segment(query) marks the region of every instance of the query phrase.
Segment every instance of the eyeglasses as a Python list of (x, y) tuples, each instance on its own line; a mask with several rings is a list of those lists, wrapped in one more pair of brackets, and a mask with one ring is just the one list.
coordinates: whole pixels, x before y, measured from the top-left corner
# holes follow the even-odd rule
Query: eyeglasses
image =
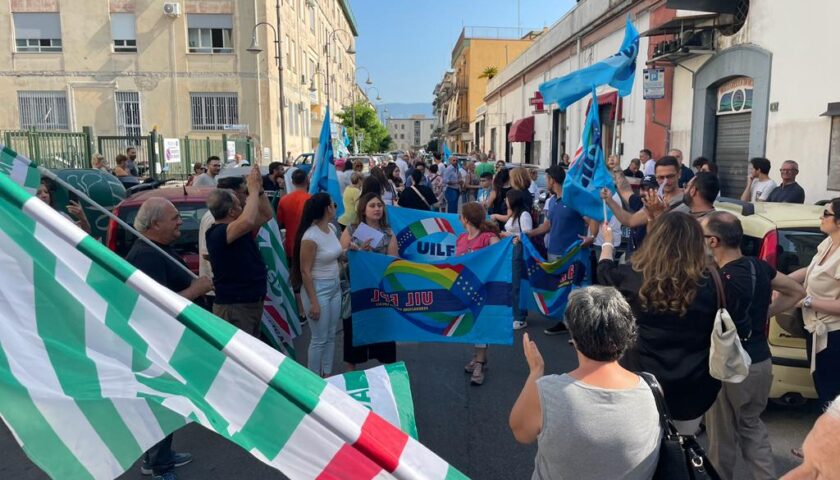
[(836, 217), (837, 215), (827, 210), (824, 210), (822, 213), (821, 217), (823, 218), (830, 217)]
[(678, 175), (674, 174), (669, 174), (671, 175), (656, 176), (657, 181), (661, 182), (662, 181), (667, 179), (670, 180), (674, 179)]

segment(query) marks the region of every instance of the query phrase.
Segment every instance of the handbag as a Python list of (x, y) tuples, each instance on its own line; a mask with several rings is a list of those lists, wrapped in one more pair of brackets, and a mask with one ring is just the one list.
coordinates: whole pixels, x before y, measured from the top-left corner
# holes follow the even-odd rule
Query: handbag
[(751, 363), (750, 356), (743, 347), (735, 325), (725, 306), (726, 302), (722, 281), (715, 267), (709, 269), (717, 290), (718, 306), (711, 335), (709, 362), (709, 372), (712, 377), (721, 381), (729, 383), (740, 383), (748, 376)]
[(658, 410), (663, 435), (660, 443), (659, 456), (653, 480), (720, 480), (720, 477), (708, 459), (704, 451), (693, 435), (680, 435), (674, 425), (665, 402), (663, 393), (657, 379), (652, 374), (645, 372), (638, 372), (639, 376), (647, 383), (651, 390)]
[(426, 199), (418, 189), (414, 185), (410, 185), (412, 186), (410, 187), (418, 197), (429, 209), (430, 210), (432, 210), (432, 207)]

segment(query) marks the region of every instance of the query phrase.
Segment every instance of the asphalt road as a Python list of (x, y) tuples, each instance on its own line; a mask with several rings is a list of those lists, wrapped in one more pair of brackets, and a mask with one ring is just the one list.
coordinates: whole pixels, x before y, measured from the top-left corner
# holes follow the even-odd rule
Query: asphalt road
[[(531, 475), (536, 446), (516, 443), (507, 425), (508, 414), (527, 375), (527, 367), (521, 351), (521, 333), (517, 332), (512, 347), (491, 346), (488, 361), (488, 372), (484, 386), (472, 386), (462, 368), (471, 356), (471, 347), (466, 345), (420, 344), (398, 344), (398, 358), (406, 362), (410, 375), (420, 441), (470, 477), (485, 480), (529, 479)], [(175, 435), (176, 450), (191, 452), (196, 460), (178, 470), (180, 479), (275, 479), (285, 477), (263, 464), (235, 445), (197, 425), (189, 425)], [(768, 426), (778, 473), (782, 474), (796, 465), (798, 461), (789, 453), (790, 449), (799, 445), (819, 414), (819, 408), (812, 403), (799, 408), (769, 406), (763, 417)], [(527, 331), (537, 343), (545, 359), (547, 373), (560, 373), (572, 370), (576, 365), (576, 358), (566, 335), (547, 337), (541, 332), (550, 322), (533, 316)], [(25, 457), (4, 425), (0, 430), (0, 450), (3, 454), (0, 464), (0, 479), (43, 479), (48, 478)], [(140, 480), (139, 463), (120, 478)], [(749, 474), (740, 467), (737, 479), (750, 479)], [(306, 337), (301, 337), (298, 350), (305, 353)], [(341, 359), (339, 338), (337, 358)]]

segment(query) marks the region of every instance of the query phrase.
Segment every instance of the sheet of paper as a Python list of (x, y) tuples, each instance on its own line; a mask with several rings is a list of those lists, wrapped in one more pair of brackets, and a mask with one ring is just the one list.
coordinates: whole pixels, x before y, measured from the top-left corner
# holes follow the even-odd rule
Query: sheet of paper
[(382, 232), (371, 227), (364, 223), (360, 223), (353, 234), (353, 238), (361, 245), (362, 245), (369, 240), (371, 249), (379, 246), (383, 239), (384, 235)]

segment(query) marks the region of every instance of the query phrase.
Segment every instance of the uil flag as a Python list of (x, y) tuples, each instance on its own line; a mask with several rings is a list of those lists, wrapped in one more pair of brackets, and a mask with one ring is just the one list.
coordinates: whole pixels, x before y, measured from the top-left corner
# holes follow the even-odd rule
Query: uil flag
[(326, 192), (332, 197), (333, 201), (336, 205), (338, 216), (342, 215), (344, 211), (343, 201), (337, 175), (330, 126), (330, 113), (329, 108), (327, 108), (322, 126), (311, 175), (309, 193), (314, 194), (322, 192)]
[(565, 204), (573, 208), (583, 216), (601, 222), (605, 221), (605, 211), (600, 194), (600, 190), (605, 187), (615, 192), (614, 181), (606, 166), (601, 140), (601, 132), (597, 104), (597, 96), (593, 86), (592, 91), (592, 106), (589, 110), (580, 145), (570, 166), (563, 187), (563, 200)]
[(0, 174), (0, 311), (0, 416), (30, 459), (52, 479), (114, 479), (128, 469), (152, 446), (185, 424), (193, 421), (229, 440), (292, 479), (338, 478), (355, 480), (388, 479), (460, 479), (465, 477), (407, 434), (315, 374), (275, 350), (159, 284), (76, 227), (70, 220), (29, 194), (6, 175)]
[(452, 214), (418, 210), (400, 207), (386, 206), (387, 217), (397, 238), (398, 250), (398, 256), (407, 260), (425, 262), (432, 262), (446, 259), (455, 255), (456, 241), (458, 236), (465, 232), (457, 214)]
[(40, 183), (40, 174), (35, 164), (28, 159), (19, 155), (13, 150), (0, 144), (0, 174), (6, 175), (13, 181), (24, 188), (28, 193), (35, 193)]
[(570, 105), (585, 96), (593, 86), (609, 85), (618, 90), (620, 96), (628, 96), (633, 87), (639, 43), (639, 34), (628, 17), (626, 24), (625, 35), (619, 52), (604, 60), (582, 69), (544, 83), (538, 87), (545, 104), (557, 103), (561, 109), (565, 109)]
[(448, 163), (449, 158), (452, 154), (448, 146), (444, 142), (443, 149), (443, 159), (444, 163)]
[(563, 318), (569, 295), (573, 289), (581, 286), (584, 280), (589, 258), (588, 250), (580, 248), (580, 240), (569, 246), (561, 257), (552, 261), (545, 261), (527, 235), (521, 235), (521, 240), (523, 248), (524, 270), (520, 290), (520, 307), (524, 310), (538, 310), (542, 315), (554, 318)]
[(267, 268), (267, 291), (262, 318), (261, 330), (271, 345), (285, 354), (295, 356), (293, 339), (301, 334), (301, 326), (298, 317), (296, 306), (296, 301), (289, 282), (289, 270), (284, 247), (276, 219), (272, 219), (260, 228), (256, 239), (261, 256)]

